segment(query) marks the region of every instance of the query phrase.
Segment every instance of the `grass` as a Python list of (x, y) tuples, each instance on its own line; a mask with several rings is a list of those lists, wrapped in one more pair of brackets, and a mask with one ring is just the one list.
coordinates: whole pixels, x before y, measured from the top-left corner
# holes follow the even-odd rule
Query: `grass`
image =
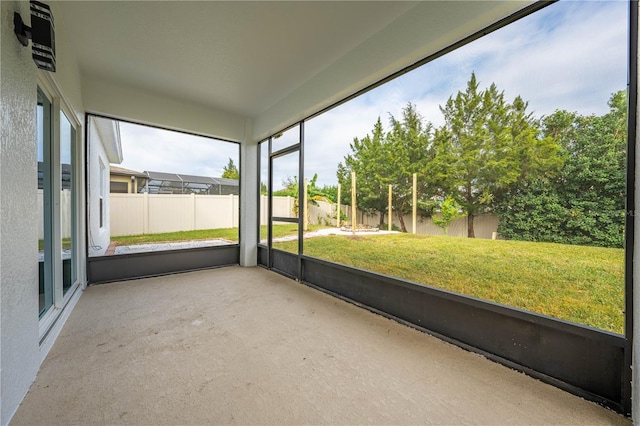
[[(118, 245), (130, 245), (150, 243), (160, 243), (182, 241), (189, 241), (213, 239), (223, 239), (234, 242), (238, 242), (238, 228), (223, 228), (219, 229), (214, 229), (150, 234), (145, 234), (122, 236), (112, 236), (110, 240)], [(285, 224), (283, 225), (274, 225), (273, 230), (274, 238), (292, 235), (297, 235), (297, 224)], [(267, 234), (267, 225), (262, 225), (260, 234), (264, 239)], [(309, 225), (309, 232), (325, 227), (319, 225)]]
[[(297, 224), (281, 224), (279, 225), (273, 225), (273, 238), (277, 238), (292, 235), (297, 235), (298, 231), (298, 227)], [(319, 225), (315, 225), (309, 224), (306, 232), (312, 232), (316, 231), (320, 229), (329, 228), (329, 226)], [(262, 224), (260, 232), (261, 239), (267, 239), (267, 226)]]
[[(72, 246), (71, 242), (71, 238), (63, 238), (62, 241), (62, 248), (65, 249), (70, 249)], [(44, 240), (40, 239), (39, 241), (38, 239), (38, 250), (43, 252), (44, 248)]]
[[(372, 271), (510, 306), (617, 333), (623, 333), (624, 313), (624, 250), (594, 247), (512, 241), (502, 241), (403, 234), (353, 237), (333, 236), (304, 240), (304, 254)], [(298, 245), (296, 241), (273, 244), (278, 248), (293, 252)]]
[(164, 233), (146, 234), (119, 236), (112, 236), (110, 240), (118, 245), (130, 245), (152, 243), (160, 243), (182, 241), (188, 241), (214, 239), (225, 239), (233, 242), (238, 241), (238, 228), (222, 228), (215, 229), (188, 231), (184, 231)]

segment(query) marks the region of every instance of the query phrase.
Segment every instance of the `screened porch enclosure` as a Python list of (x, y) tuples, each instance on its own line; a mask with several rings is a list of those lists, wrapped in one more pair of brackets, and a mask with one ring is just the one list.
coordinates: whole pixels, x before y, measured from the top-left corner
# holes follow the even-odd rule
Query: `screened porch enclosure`
[[(38, 108), (60, 111), (60, 104), (79, 105), (71, 127), (78, 130), (78, 165), (64, 157), (59, 142), (42, 150), (36, 166), (42, 239), (38, 247), (40, 312), (59, 315), (38, 330), (40, 344), (56, 326), (59, 337), (15, 420), (17, 425), (45, 421), (47, 406), (57, 406), (56, 422), (139, 423), (153, 418), (198, 423), (417, 423), (433, 421), (432, 408), (441, 423), (517, 423), (522, 421), (627, 424), (638, 400), (634, 354), (634, 288), (638, 6), (637, 2), (227, 2), (80, 2), (54, 2), (64, 33), (65, 49), (77, 56), (78, 88), (38, 94)], [(82, 355), (75, 366), (62, 365), (68, 349)], [(72, 378), (83, 370), (94, 386)], [(65, 280), (55, 293), (52, 276)], [(121, 379), (123, 395), (111, 392)], [(124, 149), (125, 138), (140, 145)], [(78, 99), (62, 103), (64, 92)], [(78, 225), (65, 232), (64, 220)], [(98, 359), (101, 369), (83, 362)], [(54, 131), (61, 117), (50, 117)]]
[[(89, 259), (88, 278), (92, 284), (240, 264), (248, 249), (258, 265), (441, 338), (581, 396), (625, 413), (630, 411), (630, 318), (623, 313), (630, 302), (630, 250), (622, 245), (634, 227), (631, 218), (622, 216), (624, 203), (631, 197), (632, 187), (625, 188), (626, 171), (634, 169), (634, 159), (626, 156), (628, 142), (612, 136), (612, 152), (619, 166), (609, 184), (624, 189), (613, 191), (614, 213), (621, 217), (611, 229), (615, 242), (594, 238), (582, 244), (597, 251), (607, 250), (616, 263), (608, 281), (616, 295), (612, 325), (597, 326), (551, 313), (556, 302), (551, 298), (548, 312), (440, 286), (437, 273), (425, 282), (402, 274), (413, 265), (387, 263), (383, 248), (360, 256), (370, 258), (360, 263), (344, 259), (353, 254), (357, 258), (362, 248), (351, 244), (341, 257), (329, 255), (342, 247), (338, 236), (334, 245), (314, 252), (309, 248), (330, 236), (306, 240), (309, 206), (318, 200), (355, 209), (357, 203), (389, 220), (390, 232), (395, 225), (401, 238), (417, 229), (417, 213), (435, 218), (444, 211), (443, 202), (449, 195), (459, 201), (458, 210), (469, 215), (468, 238), (474, 239), (473, 217), (489, 211), (502, 212), (500, 227), (506, 223), (504, 212), (517, 208), (510, 200), (519, 196), (529, 203), (527, 189), (548, 183), (546, 176), (559, 174), (558, 182), (564, 182), (578, 166), (569, 162), (563, 176), (564, 158), (573, 158), (574, 138), (559, 139), (597, 113), (575, 113), (568, 128), (555, 128), (567, 118), (561, 114), (534, 116), (519, 95), (511, 102), (495, 83), (479, 83), (471, 66), (458, 64), (458, 57), (470, 57), (485, 44), (503, 42), (522, 27), (532, 31), (531, 42), (542, 48), (565, 41), (534, 27), (547, 19), (563, 17), (563, 26), (579, 25), (582, 19), (569, 4), (537, 3), (457, 42), (364, 89), (267, 136), (258, 144), (244, 142), (241, 157), (245, 157), (241, 180), (144, 170), (146, 184), (137, 190), (149, 196), (189, 195), (197, 196), (242, 194), (240, 239), (237, 245), (109, 256)], [(630, 34), (619, 32), (617, 56), (625, 67), (617, 72), (613, 95), (598, 101), (612, 108), (596, 110), (612, 135), (629, 134), (629, 140), (635, 140), (622, 107), (616, 106), (616, 99), (635, 105), (634, 92), (626, 92), (626, 67), (635, 67), (624, 45)], [(422, 99), (409, 97), (406, 87), (420, 88), (420, 83), (447, 65), (449, 60), (457, 64), (456, 82), (461, 79), (458, 94), (446, 92), (437, 110), (444, 116), (440, 118), (427, 108), (428, 121), (417, 108)], [(371, 114), (372, 134), (351, 128), (377, 101), (385, 108), (393, 106), (389, 130)], [(274, 210), (274, 196), (292, 196), (291, 214), (281, 216)], [(530, 85), (544, 91), (554, 78), (539, 84), (523, 77), (516, 90), (532, 93)], [(403, 257), (419, 261), (417, 268), (429, 269), (428, 255), (420, 259), (417, 242)], [(537, 243), (577, 244), (570, 236), (563, 240), (529, 239), (532, 258)], [(361, 246), (387, 240), (383, 237), (355, 235), (350, 238)], [(466, 261), (451, 260), (452, 265), (474, 277), (479, 266), (468, 267)], [(525, 300), (544, 296), (545, 290), (535, 293), (536, 275), (526, 275), (534, 294), (520, 296)], [(551, 106), (540, 104), (540, 108), (563, 110), (573, 101), (570, 96)], [(352, 148), (339, 161), (326, 145)], [(618, 23), (627, 23), (627, 9), (618, 5), (614, 13)], [(500, 281), (505, 273), (498, 269), (480, 280)], [(409, 99), (403, 108), (387, 101), (403, 95)], [(317, 226), (332, 226), (334, 217), (316, 218)], [(479, 121), (472, 126), (459, 126), (460, 116)], [(460, 168), (470, 174), (469, 160), (479, 174), (459, 177)], [(413, 210), (413, 224), (405, 224), (402, 218)], [(491, 258), (491, 246), (475, 254)], [(517, 283), (501, 292), (519, 293)], [(506, 239), (519, 240), (520, 234), (512, 238), (492, 238), (499, 244)], [(558, 276), (569, 273), (553, 264)], [(368, 163), (360, 166), (356, 159), (360, 154)], [(628, 23), (629, 33), (635, 34), (634, 22)], [(507, 55), (497, 55), (496, 68)], [(331, 161), (339, 162), (332, 170), (325, 165)], [(481, 113), (488, 113), (487, 123), (481, 122)], [(594, 55), (579, 58), (587, 64)], [(276, 237), (291, 238), (289, 242), (276, 241)], [(527, 169), (531, 174), (511, 177)], [(541, 192), (560, 189), (548, 185)], [(446, 257), (450, 254), (442, 252), (430, 255)], [(607, 262), (606, 254), (594, 262)], [(575, 196), (584, 193), (578, 185)], [(258, 211), (267, 211), (266, 224), (263, 215)], [(390, 250), (400, 246), (390, 242)]]
[(238, 180), (216, 177), (197, 176), (149, 171), (144, 171), (147, 177), (146, 185), (139, 190), (151, 194), (190, 194), (213, 195), (239, 195), (239, 184)]

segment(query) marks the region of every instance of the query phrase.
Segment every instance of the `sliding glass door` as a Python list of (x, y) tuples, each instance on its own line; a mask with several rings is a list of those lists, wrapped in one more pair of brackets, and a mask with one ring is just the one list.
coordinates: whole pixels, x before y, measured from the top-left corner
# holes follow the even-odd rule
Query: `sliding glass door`
[(77, 199), (78, 190), (77, 169), (77, 130), (73, 120), (60, 108), (60, 104), (51, 97), (42, 88), (37, 89), (37, 144), (38, 148), (37, 167), (38, 230), (39, 298), (39, 317), (43, 318), (54, 308), (63, 308), (65, 297), (77, 282), (78, 275), (77, 242)]

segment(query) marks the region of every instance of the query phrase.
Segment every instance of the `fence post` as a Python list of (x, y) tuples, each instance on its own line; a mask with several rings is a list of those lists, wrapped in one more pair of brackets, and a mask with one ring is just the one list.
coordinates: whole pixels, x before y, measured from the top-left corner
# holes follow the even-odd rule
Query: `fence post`
[(148, 234), (149, 232), (149, 195), (146, 191), (143, 195), (143, 216), (142, 220), (143, 224), (143, 234)]
[(392, 184), (389, 184), (388, 191), (388, 231), (392, 231)]
[(304, 196), (302, 207), (299, 205), (299, 211), (303, 211), (303, 231), (308, 231), (308, 229), (309, 219), (308, 221), (309, 213), (307, 208), (308, 206), (308, 180), (304, 178), (304, 185), (303, 189), (304, 193), (303, 192)]
[(235, 203), (234, 196), (233, 194), (229, 194), (229, 199), (230, 207), (229, 211), (230, 213), (230, 222), (229, 220), (230, 226), (228, 227), (234, 227), (234, 218), (235, 220), (234, 209)]
[(233, 196), (234, 202), (234, 222), (233, 227), (235, 228), (239, 228), (240, 216), (240, 201), (239, 194)]
[(357, 215), (356, 198), (356, 172), (352, 172), (351, 174), (352, 206), (352, 233), (355, 234), (356, 230)]
[(412, 220), (413, 234), (416, 234), (417, 220), (417, 173), (413, 173), (413, 209)]
[(190, 230), (192, 231), (196, 229), (196, 210), (197, 212), (196, 205), (196, 197), (195, 193), (191, 193), (190, 195), (191, 199), (191, 206), (190, 225)]
[(339, 229), (340, 226), (341, 214), (341, 184), (338, 184), (337, 203), (336, 223), (336, 225)]

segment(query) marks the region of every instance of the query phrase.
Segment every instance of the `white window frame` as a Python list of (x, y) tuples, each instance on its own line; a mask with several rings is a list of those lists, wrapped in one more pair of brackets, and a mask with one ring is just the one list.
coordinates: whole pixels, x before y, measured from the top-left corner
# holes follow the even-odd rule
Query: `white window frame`
[(39, 327), (40, 343), (42, 347), (47, 336), (72, 298), (80, 296), (78, 289), (85, 287), (86, 282), (83, 265), (85, 258), (85, 251), (82, 239), (82, 201), (83, 185), (81, 177), (84, 173), (82, 168), (84, 151), (82, 144), (83, 127), (74, 109), (61, 92), (58, 86), (49, 73), (37, 70), (37, 86), (51, 103), (51, 176), (61, 176), (60, 154), (61, 138), (60, 114), (63, 112), (75, 130), (75, 154), (73, 160), (73, 172), (76, 178), (72, 204), (75, 208), (75, 216), (77, 220), (72, 225), (72, 235), (76, 235), (75, 263), (75, 281), (65, 294), (63, 290), (62, 245), (60, 197), (62, 180), (54, 178), (51, 183), (52, 227), (51, 236), (54, 246), (52, 253), (53, 303), (39, 320)]
[(106, 186), (106, 166), (103, 162), (101, 158), (98, 159), (99, 163), (99, 229), (102, 230), (106, 227), (106, 194), (105, 190)]

